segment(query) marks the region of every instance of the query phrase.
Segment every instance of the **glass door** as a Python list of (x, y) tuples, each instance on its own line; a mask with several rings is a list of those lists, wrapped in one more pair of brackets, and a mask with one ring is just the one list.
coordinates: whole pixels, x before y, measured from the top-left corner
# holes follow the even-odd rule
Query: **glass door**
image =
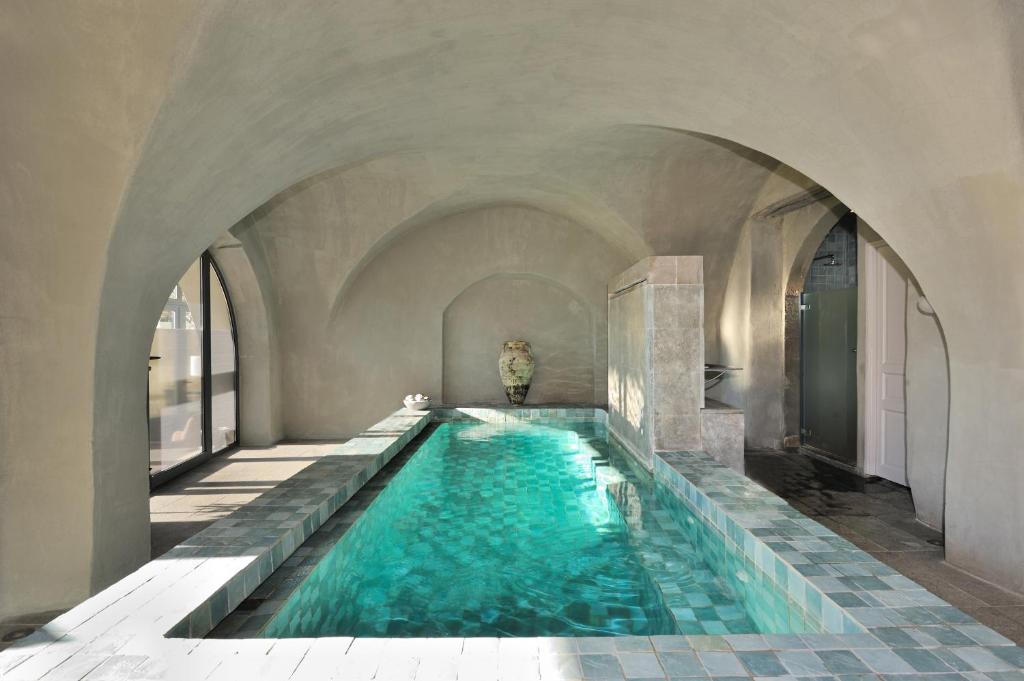
[(210, 262), (209, 331), (209, 350), (210, 398), (209, 402), (211, 451), (217, 453), (236, 444), (238, 435), (237, 358), (233, 312), (219, 271), (211, 258)]
[(156, 326), (150, 351), (148, 405), (151, 486), (159, 484), (191, 467), (201, 461), (236, 444), (238, 437), (236, 336), (232, 308), (221, 277), (209, 254), (204, 254), (186, 272), (170, 293)]
[(843, 288), (802, 294), (802, 319), (801, 330), (802, 352), (802, 397), (801, 432), (803, 444), (830, 458), (852, 467), (857, 466), (857, 389), (856, 366), (857, 329), (857, 288)]
[(149, 392), (150, 474), (160, 473), (202, 453), (203, 449), (202, 379), (203, 373), (203, 322), (201, 262), (196, 261), (172, 290), (158, 321), (150, 351)]

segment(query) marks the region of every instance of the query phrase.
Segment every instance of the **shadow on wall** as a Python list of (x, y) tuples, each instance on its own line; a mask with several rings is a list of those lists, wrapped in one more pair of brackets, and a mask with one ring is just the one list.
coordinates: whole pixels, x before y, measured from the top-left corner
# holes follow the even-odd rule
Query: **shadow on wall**
[(530, 341), (537, 364), (526, 404), (556, 403), (591, 404), (595, 400), (596, 340), (594, 315), (586, 302), (558, 282), (534, 274), (500, 273), (473, 283), (452, 300), (443, 315), (443, 401), (449, 404), (504, 403), (506, 399), (498, 374), (497, 360), (503, 341), (520, 339)]

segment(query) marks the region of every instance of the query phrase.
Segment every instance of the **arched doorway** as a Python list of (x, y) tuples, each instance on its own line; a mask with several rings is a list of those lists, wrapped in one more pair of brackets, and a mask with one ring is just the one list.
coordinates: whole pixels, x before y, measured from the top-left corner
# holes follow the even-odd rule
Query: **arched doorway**
[(238, 443), (238, 351), (233, 309), (221, 274), (210, 254), (205, 252), (186, 271), (172, 289), (156, 324), (149, 358), (148, 415), (151, 488), (157, 486)]
[[(858, 480), (881, 478), (911, 490), (913, 516), (933, 529), (943, 530), (949, 403), (949, 363), (943, 327), (913, 273), (891, 246), (864, 221), (845, 209), (824, 219), (808, 233), (790, 271), (785, 312), (786, 378), (784, 401), (787, 449), (799, 451), (855, 474)], [(837, 298), (830, 313), (828, 295)]]

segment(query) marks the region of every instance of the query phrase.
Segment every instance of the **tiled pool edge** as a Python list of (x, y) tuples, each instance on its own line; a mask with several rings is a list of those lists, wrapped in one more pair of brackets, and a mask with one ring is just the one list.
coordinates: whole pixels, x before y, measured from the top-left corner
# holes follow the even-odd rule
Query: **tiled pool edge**
[[(1013, 642), (987, 627), (840, 536), (788, 505), (783, 499), (702, 452), (656, 452), (654, 475), (687, 501), (743, 553), (801, 602), (821, 608), (822, 621), (841, 629), (840, 641), (850, 635), (869, 633), (890, 647), (925, 648), (972, 644), (1014, 646)], [(949, 628), (962, 632), (966, 640), (948, 632)]]
[[(402, 409), (389, 416), (235, 512), (185, 541), (173, 550), (196, 547), (199, 555), (218, 555), (216, 548), (223, 543), (229, 556), (240, 546), (262, 548), (255, 559), (164, 635), (171, 638), (184, 637), (196, 638), (204, 636), (251, 593), (370, 479), (432, 421), (429, 412), (414, 412)], [(254, 541), (244, 541), (253, 536)]]
[[(190, 538), (174, 549), (195, 546), (202, 552), (217, 555), (211, 548), (219, 546), (221, 537), (227, 539), (228, 551), (238, 546), (232, 539), (256, 535), (252, 546), (271, 549), (259, 552), (259, 556), (197, 608), (164, 635), (171, 638), (205, 636), (281, 565), (300, 546), (417, 435), (432, 421), (429, 413), (400, 410), (345, 443), (229, 516)], [(347, 474), (340, 485), (335, 482), (337, 473)]]
[[(817, 523), (794, 511), (798, 519), (784, 509), (793, 510), (780, 498), (702, 452), (655, 452), (653, 475), (682, 498), (697, 514), (761, 572), (769, 577), (799, 607), (803, 609), (830, 634), (865, 633), (866, 628), (818, 588), (809, 576), (803, 574), (750, 529), (772, 528), (771, 523), (780, 516), (784, 519), (787, 539), (794, 540), (793, 533), (805, 543), (816, 543), (808, 547), (828, 551), (856, 549), (853, 545)], [(714, 501), (687, 477), (687, 473), (694, 477), (698, 472), (705, 474), (713, 470), (721, 487)], [(720, 502), (727, 490), (743, 490), (735, 496), (735, 501), (745, 507), (758, 505), (747, 517), (735, 518), (726, 512)]]
[[(701, 518), (703, 526), (709, 534), (714, 535), (727, 547), (732, 547), (730, 552), (743, 563), (744, 583), (762, 584), (769, 582), (766, 587), (786, 599), (787, 621), (793, 630), (804, 634), (807, 627), (819, 632), (828, 631), (819, 613), (812, 617), (806, 607), (806, 603), (797, 600), (785, 585), (779, 585), (774, 574), (769, 572), (751, 556), (747, 555), (719, 526), (708, 520), (706, 512), (702, 512), (682, 488), (685, 478), (677, 476), (679, 482), (656, 475), (653, 465), (659, 453), (652, 454), (652, 469), (646, 469), (643, 463), (609, 426), (607, 432), (608, 439), (622, 450), (626, 463), (646, 476), (651, 476), (674, 494), (681, 504), (687, 508), (696, 518)], [(669, 611), (675, 620), (679, 631), (689, 635), (700, 635), (686, 630), (689, 613), (684, 612), (682, 617), (678, 617), (674, 608), (669, 607)], [(726, 579), (725, 571), (733, 570), (735, 566), (717, 565), (711, 567)], [(663, 589), (659, 578), (652, 573), (652, 577), (668, 602), (673, 597)], [(704, 635), (732, 635), (727, 632), (709, 631)], [(745, 594), (738, 599), (747, 607)], [(748, 609), (752, 616), (756, 618), (755, 611)], [(838, 628), (833, 633), (843, 633)]]
[(434, 421), (476, 420), (491, 423), (513, 423), (535, 420), (556, 421), (597, 421), (607, 427), (608, 415), (604, 409), (593, 407), (527, 407), (448, 407), (432, 408), (431, 412)]
[[(578, 672), (560, 678), (592, 678), (588, 671), (611, 664), (617, 671), (606, 678), (635, 676), (636, 665), (655, 665), (654, 677), (681, 676), (671, 669), (686, 667), (685, 676), (701, 678), (727, 676), (859, 680), (883, 675), (886, 681), (1024, 681), (1024, 651), (793, 509), (766, 490), (699, 453), (659, 453), (655, 472), (676, 487), (703, 515), (742, 548), (777, 569), (781, 558), (788, 587), (791, 569), (804, 576), (825, 601), (848, 600), (837, 607), (870, 632), (845, 634), (635, 637), (623, 639), (357, 639), (214, 640), (163, 638), (166, 632), (201, 632), (222, 610), (242, 592), (254, 587), (302, 542), (295, 540), (329, 517), (333, 498), (352, 494), (431, 421), (466, 418), (491, 421), (515, 421), (535, 418), (608, 419), (602, 409), (469, 408), (423, 412), (398, 411), (324, 459), (335, 459), (332, 470), (313, 464), (233, 515), (208, 527), (228, 532), (201, 533), (48, 624), (43, 629), (0, 654), (0, 679), (79, 678), (97, 671), (105, 678), (241, 678), (249, 674), (268, 679), (326, 678), (358, 657), (373, 669), (425, 651), (423, 660), (443, 655), (451, 673), (436, 675), (438, 659), (431, 659), (431, 673), (416, 678), (456, 678), (485, 678), (461, 671), (467, 662), (474, 671), (482, 659), (497, 671), (509, 656), (517, 656), (516, 679), (540, 679), (544, 654), (576, 665)], [(306, 497), (275, 505), (274, 495), (287, 496), (288, 487), (317, 492), (320, 504)], [(352, 474), (342, 486), (325, 479), (343, 471)], [(762, 524), (767, 513), (780, 524)], [(286, 510), (303, 517), (277, 517)], [(824, 551), (819, 541), (836, 550)]]

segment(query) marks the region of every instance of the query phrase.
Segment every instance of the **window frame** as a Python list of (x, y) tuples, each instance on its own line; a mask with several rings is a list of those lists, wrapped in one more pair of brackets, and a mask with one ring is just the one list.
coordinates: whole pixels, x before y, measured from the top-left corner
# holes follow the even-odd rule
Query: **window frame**
[[(150, 490), (154, 489), (215, 457), (238, 449), (241, 436), (239, 377), (239, 354), (237, 324), (234, 306), (223, 273), (208, 250), (200, 256), (200, 292), (202, 315), (202, 382), (200, 403), (202, 428), (202, 451), (195, 455), (170, 467), (149, 475)], [(227, 305), (234, 353), (235, 437), (234, 442), (217, 451), (213, 451), (212, 400), (212, 337), (210, 300), (212, 279), (211, 271), (220, 287)], [(149, 428), (149, 416), (147, 407), (147, 433)], [(147, 404), (149, 399), (149, 388), (147, 383)]]

